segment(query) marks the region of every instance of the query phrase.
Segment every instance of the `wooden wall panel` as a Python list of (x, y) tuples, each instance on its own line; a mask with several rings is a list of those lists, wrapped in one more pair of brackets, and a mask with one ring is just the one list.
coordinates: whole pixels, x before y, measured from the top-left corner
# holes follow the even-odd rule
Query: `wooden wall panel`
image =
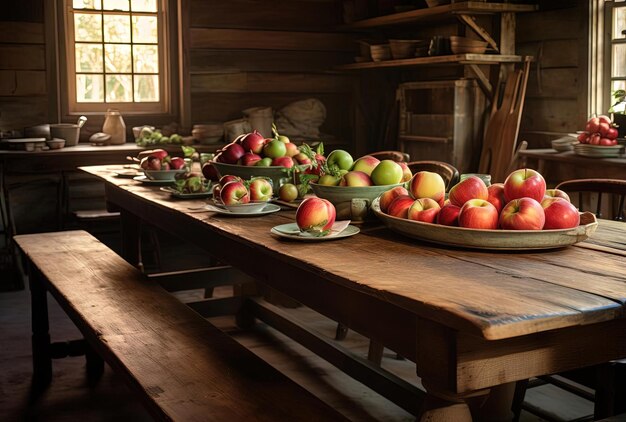
[(3, 22), (0, 26), (0, 43), (37, 44), (43, 44), (44, 42), (43, 26), (41, 23), (23, 22)]
[(526, 98), (552, 98), (569, 99), (576, 102), (578, 94), (586, 88), (580, 82), (578, 68), (548, 68), (533, 72), (529, 76)]
[[(306, 30), (327, 28), (341, 24), (341, 6), (339, 2), (329, 0), (305, 1), (283, 0), (273, 0), (269, 6), (267, 0), (192, 0), (192, 7), (194, 11), (190, 18), (192, 27), (233, 28), (246, 28)], [(232, 13), (235, 9), (238, 13)]]
[(45, 49), (43, 45), (30, 45), (8, 44), (0, 44), (0, 69), (14, 69), (37, 70), (44, 70), (46, 66), (45, 63)]
[(46, 71), (26, 71), (0, 70), (0, 96), (38, 96), (46, 94)]
[(44, 123), (49, 123), (47, 115), (48, 103), (48, 99), (44, 96), (38, 97), (23, 97), (18, 100), (13, 97), (0, 97), (0, 108), (1, 112), (0, 119), (0, 130), (22, 130), (24, 127)]
[(325, 75), (319, 74), (292, 73), (288, 74), (282, 73), (264, 73), (232, 72), (230, 73), (220, 73), (198, 74), (192, 75), (191, 82), (191, 90), (195, 93), (206, 93), (210, 92), (219, 93), (260, 93), (264, 92), (287, 93), (337, 93), (342, 92), (346, 93), (351, 91), (349, 75), (329, 74)]

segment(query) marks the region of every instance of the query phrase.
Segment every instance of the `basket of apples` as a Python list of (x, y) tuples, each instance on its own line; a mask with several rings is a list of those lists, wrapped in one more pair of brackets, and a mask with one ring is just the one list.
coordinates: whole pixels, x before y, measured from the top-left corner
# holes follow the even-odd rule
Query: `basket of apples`
[(338, 218), (359, 221), (365, 219), (369, 216), (369, 208), (372, 201), (382, 193), (411, 179), (412, 174), (406, 163), (400, 163), (390, 160), (379, 160), (371, 155), (366, 155), (354, 160), (348, 152), (338, 149), (329, 153), (325, 162), (321, 167), (321, 174), (317, 183), (311, 183), (312, 189), (316, 196), (329, 200), (337, 209)]
[(590, 157), (617, 157), (624, 146), (619, 145), (617, 140), (618, 134), (618, 129), (608, 116), (594, 116), (587, 121), (585, 128), (578, 136), (578, 142), (574, 144), (574, 152), (578, 155)]
[(173, 157), (169, 156), (168, 152), (162, 149), (154, 149), (139, 153), (137, 158), (140, 160), (140, 166), (147, 178), (152, 180), (173, 181), (175, 180), (177, 175), (183, 174), (187, 171), (183, 157)]
[(451, 188), (447, 199), (445, 199), (445, 185), (439, 174), (423, 171), (415, 174), (406, 188), (399, 186), (384, 192), (372, 205), (373, 212), (391, 229), (409, 237), (449, 246), (496, 250), (531, 250), (563, 247), (585, 240), (598, 228), (595, 216), (590, 213), (579, 213), (565, 192), (555, 189), (547, 190), (545, 180), (537, 171), (530, 169), (520, 169), (511, 173), (504, 182), (487, 186), (479, 177), (471, 176)]

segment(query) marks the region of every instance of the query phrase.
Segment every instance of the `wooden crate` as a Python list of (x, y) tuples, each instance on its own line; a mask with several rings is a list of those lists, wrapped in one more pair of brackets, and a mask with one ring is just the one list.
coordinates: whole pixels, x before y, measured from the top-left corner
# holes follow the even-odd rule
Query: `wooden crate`
[(474, 79), (457, 79), (444, 81), (412, 82), (400, 84), (397, 91), (397, 99), (399, 103), (399, 149), (410, 154), (412, 160), (436, 160), (448, 162), (458, 168), (461, 173), (476, 172), (480, 153), (485, 105), (485, 97)]

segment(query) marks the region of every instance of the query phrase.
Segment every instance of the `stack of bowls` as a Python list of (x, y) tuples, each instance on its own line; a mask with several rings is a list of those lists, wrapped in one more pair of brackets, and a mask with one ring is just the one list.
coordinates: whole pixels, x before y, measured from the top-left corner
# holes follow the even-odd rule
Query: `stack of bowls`
[(450, 46), (453, 54), (464, 54), (468, 53), (479, 54), (483, 54), (486, 50), (488, 42), (463, 37), (457, 36), (450, 36)]
[(224, 134), (224, 127), (222, 123), (208, 123), (204, 124), (197, 124), (193, 126), (192, 133), (193, 138), (201, 144), (214, 144), (219, 142), (223, 138)]
[(414, 57), (418, 41), (412, 40), (390, 39), (389, 44), (391, 55), (393, 59), (404, 59)]

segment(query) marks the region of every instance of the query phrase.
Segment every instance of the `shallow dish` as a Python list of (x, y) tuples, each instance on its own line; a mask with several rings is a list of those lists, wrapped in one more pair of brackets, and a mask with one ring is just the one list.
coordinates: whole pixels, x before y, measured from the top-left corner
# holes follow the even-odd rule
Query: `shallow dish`
[(287, 177), (286, 168), (281, 166), (271, 166), (267, 167), (255, 166), (245, 166), (221, 163), (217, 162), (212, 162), (220, 176), (229, 175), (233, 175), (238, 176), (245, 180), (248, 180), (253, 177), (266, 177), (272, 180), (274, 190), (277, 191), (280, 184), (280, 179)]
[(250, 210), (246, 210), (236, 209), (232, 210), (225, 208), (220, 204), (209, 204), (205, 206), (206, 210), (214, 212), (225, 215), (229, 215), (239, 217), (247, 217), (260, 216), (277, 212), (281, 210), (281, 207), (275, 204), (268, 203), (264, 203), (264, 205), (259, 211), (253, 212), (249, 212)]
[(144, 175), (151, 180), (162, 180), (175, 181), (176, 175), (185, 173), (188, 170), (184, 169), (180, 169), (176, 170), (144, 170)]
[(586, 144), (582, 144), (576, 141), (573, 145), (574, 153), (577, 155), (594, 158), (614, 158), (619, 156), (624, 153), (624, 146), (619, 144), (612, 146), (605, 146)]
[(360, 229), (354, 225), (349, 225), (339, 233), (333, 235), (317, 237), (300, 232), (300, 231), (296, 223), (289, 223), (273, 227), (270, 231), (273, 234), (283, 238), (300, 241), (314, 242), (321, 241), (326, 241), (339, 239), (352, 236), (359, 233)]
[(175, 183), (175, 180), (154, 180), (150, 179), (144, 175), (139, 175), (141, 176), (137, 176), (133, 177), (133, 180), (143, 183), (143, 184), (159, 186), (171, 185)]
[(595, 232), (598, 224), (594, 214), (586, 212), (581, 214), (581, 225), (570, 229), (544, 230), (481, 230), (446, 226), (403, 219), (387, 215), (380, 210), (378, 197), (372, 204), (373, 212), (388, 228), (405, 236), (438, 244), (449, 246), (475, 249), (496, 250), (534, 250), (559, 248), (572, 245), (585, 240)]

